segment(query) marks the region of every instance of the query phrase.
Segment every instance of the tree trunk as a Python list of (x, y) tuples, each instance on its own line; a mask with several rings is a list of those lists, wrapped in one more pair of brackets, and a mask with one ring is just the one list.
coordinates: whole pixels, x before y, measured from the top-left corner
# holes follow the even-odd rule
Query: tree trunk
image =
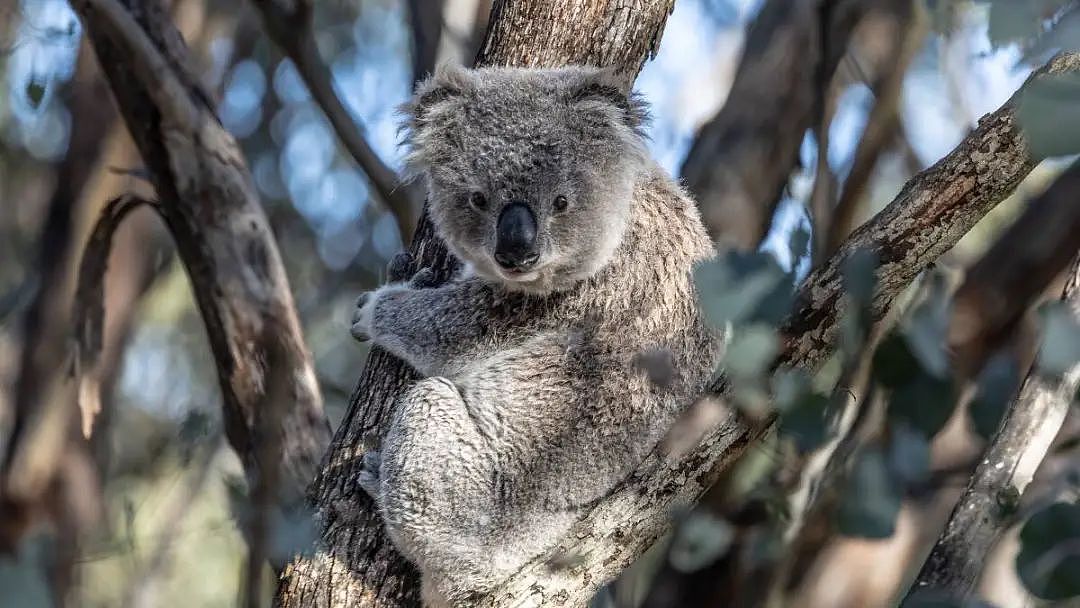
[[(404, 363), (375, 348), (369, 358), (347, 412), (311, 491), (321, 526), (321, 538), (314, 554), (297, 557), (286, 569), (278, 591), (277, 604), (287, 607), (390, 607), (419, 605), (419, 587), (417, 571), (395, 551), (369, 498), (355, 483), (365, 440), (379, 432), (396, 398), (416, 377)], [(656, 53), (665, 21), (673, 6), (673, 0), (636, 1), (624, 0), (502, 0), (493, 6), (488, 34), (477, 59), (477, 65), (513, 65), (533, 67), (550, 67), (573, 63), (612, 66), (625, 75), (628, 88), (646, 59)], [(417, 229), (411, 250), (418, 267), (430, 267), (445, 279), (457, 264), (434, 235), (430, 223), (424, 218)], [(604, 581), (590, 581), (593, 588)]]
[[(251, 179), (235, 141), (217, 121), (213, 105), (190, 66), (190, 55), (159, 1), (81, 0), (71, 3), (81, 17), (123, 117), (150, 172), (160, 203), (160, 209), (192, 282), (195, 298), (207, 328), (222, 390), (226, 435), (243, 462), (253, 485), (273, 467), (280, 482), (275, 495), (281, 505), (299, 505), (327, 444), (329, 433), (310, 355), (306, 348), (281, 260)], [(267, 460), (258, 448), (263, 438), (269, 386), (274, 378), (286, 379), (289, 405), (272, 424), (281, 449)]]

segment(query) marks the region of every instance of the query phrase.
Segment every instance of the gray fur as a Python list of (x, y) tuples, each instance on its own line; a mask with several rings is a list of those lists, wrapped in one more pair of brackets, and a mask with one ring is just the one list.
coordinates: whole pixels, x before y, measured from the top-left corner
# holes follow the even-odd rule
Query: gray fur
[[(717, 336), (707, 329), (697, 309), (690, 272), (694, 263), (714, 254), (693, 202), (646, 154), (640, 130), (645, 111), (639, 100), (622, 92), (605, 71), (579, 67), (548, 70), (495, 68), (478, 70), (444, 69), (420, 87), (409, 111), (410, 166), (428, 185), (430, 213), (437, 231), (469, 270), (446, 285), (422, 288), (412, 284), (387, 285), (362, 297), (352, 326), (355, 337), (372, 340), (408, 362), (425, 376), (400, 399), (378, 455), (371, 454), (360, 484), (375, 497), (394, 543), (422, 571), (426, 601), (442, 605), (491, 588), (529, 560), (550, 550), (585, 508), (610, 492), (653, 448), (685, 405), (703, 390), (719, 352)], [(537, 218), (541, 257), (534, 271), (513, 278), (492, 262), (494, 223), (502, 204), (525, 200)], [(652, 384), (636, 361), (651, 351), (668, 351), (676, 373), (671, 382)], [(485, 194), (487, 209), (476, 209), (469, 201), (474, 190)], [(551, 207), (557, 194), (571, 201), (561, 214)]]

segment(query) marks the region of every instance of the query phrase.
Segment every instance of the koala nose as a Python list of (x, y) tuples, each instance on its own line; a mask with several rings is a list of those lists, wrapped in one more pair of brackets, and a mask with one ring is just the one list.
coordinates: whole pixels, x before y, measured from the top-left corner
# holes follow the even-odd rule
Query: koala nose
[(539, 254), (535, 251), (537, 230), (537, 225), (535, 217), (527, 205), (523, 203), (511, 203), (502, 210), (498, 219), (496, 230), (496, 243), (494, 257), (497, 263), (504, 268), (521, 270), (531, 267), (539, 258)]

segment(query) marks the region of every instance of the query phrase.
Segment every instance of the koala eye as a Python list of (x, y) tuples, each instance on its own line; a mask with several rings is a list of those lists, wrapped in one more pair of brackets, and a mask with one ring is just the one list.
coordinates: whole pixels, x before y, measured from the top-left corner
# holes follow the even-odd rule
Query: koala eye
[(481, 192), (475, 191), (470, 194), (469, 199), (469, 204), (474, 208), (482, 210), (487, 208), (487, 199)]
[(563, 195), (559, 195), (554, 198), (553, 204), (553, 209), (557, 212), (561, 212), (566, 210), (569, 204), (567, 197)]

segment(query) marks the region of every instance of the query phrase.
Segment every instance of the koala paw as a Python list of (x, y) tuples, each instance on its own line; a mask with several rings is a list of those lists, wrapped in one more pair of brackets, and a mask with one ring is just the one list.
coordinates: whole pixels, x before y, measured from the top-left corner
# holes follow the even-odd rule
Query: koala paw
[(391, 282), (398, 282), (407, 280), (414, 273), (415, 263), (414, 256), (408, 252), (399, 252), (392, 257), (387, 267), (388, 280)]
[(372, 327), (374, 307), (377, 297), (377, 291), (371, 291), (361, 294), (356, 303), (356, 308), (353, 314), (350, 331), (351, 335), (356, 339), (360, 341), (366, 341), (371, 339), (372, 335)]
[(380, 496), (380, 479), (379, 472), (381, 465), (381, 456), (380, 452), (373, 450), (366, 450), (363, 456), (363, 467), (358, 476), (358, 485), (378, 503)]

